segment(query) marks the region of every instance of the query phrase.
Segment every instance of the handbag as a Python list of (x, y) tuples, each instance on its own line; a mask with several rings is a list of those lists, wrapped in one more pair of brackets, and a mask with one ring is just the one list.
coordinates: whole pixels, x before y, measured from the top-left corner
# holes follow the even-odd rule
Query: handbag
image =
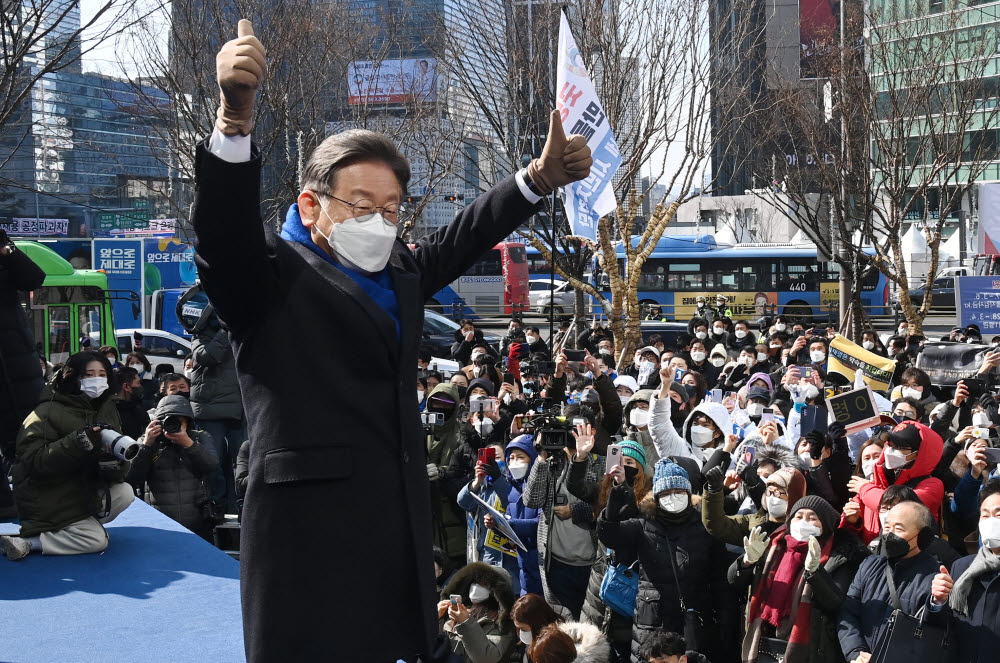
[(902, 610), (897, 591), (891, 572), (887, 565), (885, 572), (892, 604), (895, 608), (889, 619), (887, 626), (872, 655), (869, 663), (939, 663), (943, 661), (953, 660), (954, 652), (951, 647), (950, 619), (946, 628), (927, 624), (925, 607), (921, 607), (916, 616), (911, 616)]
[(639, 583), (639, 573), (634, 567), (638, 564), (638, 560), (629, 566), (614, 563), (613, 550), (608, 549), (608, 562), (605, 574), (599, 592), (600, 599), (613, 610), (617, 613), (630, 619), (634, 618), (635, 606)]

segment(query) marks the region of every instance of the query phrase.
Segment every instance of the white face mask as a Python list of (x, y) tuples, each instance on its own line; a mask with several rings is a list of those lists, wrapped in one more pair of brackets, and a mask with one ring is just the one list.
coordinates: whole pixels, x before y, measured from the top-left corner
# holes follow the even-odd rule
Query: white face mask
[(194, 373), (193, 369), (185, 369), (183, 373), (185, 377), (189, 380), (193, 380), (193, 373)]
[(902, 326), (897, 329), (897, 335), (902, 336), (906, 336), (908, 331), (908, 327), (902, 327)]
[(649, 411), (637, 408), (633, 408), (630, 413), (629, 418), (630, 424), (638, 428), (643, 428), (648, 426), (649, 416)]
[(707, 354), (703, 351), (694, 351), (691, 354), (691, 359), (697, 363), (703, 362), (706, 358)]
[(508, 464), (508, 469), (515, 480), (520, 480), (527, 474), (529, 467), (529, 463), (525, 462), (517, 462), (515, 461)]
[(904, 398), (911, 398), (918, 401), (922, 399), (923, 391), (923, 387), (903, 387), (901, 390), (901, 396)]
[(752, 417), (760, 417), (763, 413), (764, 405), (760, 403), (751, 402), (747, 404), (747, 414)]
[(519, 631), (519, 638), (522, 643), (526, 645), (531, 645), (533, 641), (533, 636), (531, 630), (527, 631)]
[(693, 443), (700, 447), (705, 447), (712, 443), (714, 436), (714, 431), (708, 427), (697, 425), (692, 425), (690, 429), (690, 435)]
[(767, 353), (761, 352), (757, 352), (756, 357), (758, 362), (763, 362), (767, 360)]
[(473, 352), (470, 356), (471, 362), (474, 363), (479, 357), (483, 356), (484, 352)]
[(631, 397), (622, 395), (623, 396), (619, 396), (621, 402), (623, 406), (623, 407), (630, 401)]
[(391, 254), (392, 248), (397, 236), (397, 227), (383, 218), (381, 212), (366, 216), (349, 218), (340, 223), (334, 223), (323, 205), (320, 210), (332, 224), (330, 235), (324, 235), (317, 225), (317, 232), (326, 239), (337, 260), (346, 265), (368, 273), (379, 272), (384, 268)]
[(417, 393), (418, 399), (417, 397), (417, 402), (418, 404), (423, 401), (425, 395), (425, 391), (418, 390)]
[(141, 376), (144, 372), (144, 368), (143, 364), (139, 363), (138, 364), (134, 363), (135, 364), (130, 364), (129, 367), (135, 369)]
[(767, 496), (766, 501), (766, 507), (769, 515), (774, 518), (781, 518), (785, 516), (787, 512), (788, 504), (786, 500), (776, 496)]
[(539, 337), (535, 335), (526, 335), (525, 339), (529, 345), (532, 344), (536, 343), (539, 339)]
[(476, 603), (481, 603), (487, 600), (490, 594), (488, 589), (472, 582), (469, 588), (469, 597), (471, 602)]
[(696, 337), (701, 340), (703, 340), (708, 337), (707, 336), (707, 332), (703, 331), (697, 331), (696, 333)]
[(735, 331), (735, 335), (737, 339), (742, 339), (746, 337), (748, 332), (747, 331), (747, 330), (740, 329), (736, 329)]
[(819, 350), (815, 350), (810, 352), (810, 357), (813, 363), (823, 363), (826, 359), (826, 352)]
[(81, 392), (91, 398), (96, 398), (103, 394), (108, 388), (107, 378), (103, 377), (87, 377), (80, 380)]
[(862, 471), (865, 477), (866, 478), (870, 478), (873, 473), (876, 460), (872, 459), (873, 460), (867, 460), (862, 462)]
[(808, 384), (805, 388), (804, 393), (806, 400), (815, 399), (819, 394), (819, 388), (812, 384)]
[(875, 343), (872, 341), (863, 341), (862, 346), (865, 350), (871, 350), (875, 347)]
[(980, 536), (983, 541), (983, 545), (991, 549), (1000, 548), (1000, 518), (994, 517), (989, 517), (979, 521), (979, 528)]
[(976, 412), (972, 415), (972, 425), (978, 427), (989, 427), (993, 424), (989, 416), (984, 412), (980, 411)]
[(493, 432), (494, 427), (494, 423), (491, 419), (485, 418), (478, 421), (474, 422), (474, 427), (477, 433), (478, 433), (482, 436), (487, 436)]
[(645, 371), (651, 373), (655, 370), (656, 366), (655, 362), (650, 361), (641, 361), (639, 365), (640, 370)]
[(713, 333), (717, 336), (721, 335), (726, 332), (725, 331), (725, 327), (720, 326), (717, 326), (713, 327)]
[(812, 458), (811, 457), (810, 452), (806, 451), (799, 454), (799, 458), (807, 465), (811, 465)]
[(892, 447), (886, 447), (883, 452), (885, 461), (885, 467), (891, 470), (898, 469), (907, 463), (906, 455), (900, 451)]
[(676, 493), (662, 496), (657, 500), (661, 509), (669, 513), (679, 513), (688, 507), (689, 497), (686, 493)]
[(711, 359), (712, 365), (720, 368), (724, 366), (726, 362), (725, 358), (717, 357)]
[(799, 542), (803, 542), (808, 540), (810, 536), (814, 536), (818, 537), (822, 535), (822, 528), (804, 520), (794, 520), (789, 527), (789, 532), (791, 536)]
[(504, 396), (502, 397), (502, 401), (505, 405), (509, 406), (513, 401), (513, 395), (509, 392), (505, 392)]
[(783, 323), (779, 323), (775, 324), (775, 330), (778, 332), (783, 332), (787, 329), (787, 325)]

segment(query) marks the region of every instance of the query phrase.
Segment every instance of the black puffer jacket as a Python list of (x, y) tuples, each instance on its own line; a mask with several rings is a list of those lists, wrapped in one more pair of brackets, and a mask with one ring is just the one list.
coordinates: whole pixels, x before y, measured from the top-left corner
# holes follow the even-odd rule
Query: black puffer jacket
[(35, 407), (43, 385), (42, 373), (31, 330), (19, 299), (19, 291), (28, 292), (41, 286), (46, 274), (24, 253), (16, 249), (6, 256), (0, 255), (0, 450), (8, 449), (7, 456), (13, 461), (13, 446), (22, 422)]
[(212, 316), (205, 328), (199, 330), (192, 346), (193, 374), (191, 380), (190, 400), (197, 420), (226, 420), (241, 421), (243, 417), (243, 407), (240, 387), (237, 379), (236, 364), (228, 333), (218, 325), (218, 317)]
[[(145, 436), (139, 439), (141, 446), (125, 479), (136, 489), (144, 489), (146, 501), (153, 507), (199, 535), (207, 536), (210, 526), (204, 514), (203, 505), (210, 500), (205, 482), (218, 467), (218, 461), (211, 436), (207, 432), (188, 429), (188, 435), (195, 444), (185, 449), (164, 437), (153, 446), (145, 446)], [(169, 414), (187, 417), (189, 426), (193, 425), (193, 414), (187, 398), (175, 395), (162, 398), (156, 410), (157, 419), (161, 421)]]
[[(718, 658), (718, 624), (733, 622), (736, 603), (726, 579), (729, 558), (724, 544), (709, 535), (702, 524), (700, 515), (696, 509), (689, 508), (686, 518), (678, 523), (666, 523), (651, 492), (640, 503), (641, 517), (618, 522), (608, 513), (615, 511), (619, 498), (626, 503), (633, 498), (630, 488), (624, 490), (614, 489), (607, 508), (600, 515), (597, 526), (600, 543), (613, 549), (634, 549), (642, 566), (633, 627), (632, 660), (638, 663), (640, 648), (654, 630), (661, 628), (688, 636), (688, 646), (703, 653), (710, 659)], [(685, 631), (685, 616), (681, 609), (678, 584), (688, 610), (695, 610), (701, 624)], [(675, 580), (670, 554), (674, 556), (679, 577)]]

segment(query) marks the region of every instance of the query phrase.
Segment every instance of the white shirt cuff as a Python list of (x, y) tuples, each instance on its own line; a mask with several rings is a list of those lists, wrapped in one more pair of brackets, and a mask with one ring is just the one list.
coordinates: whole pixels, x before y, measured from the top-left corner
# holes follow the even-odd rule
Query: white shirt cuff
[(224, 161), (231, 163), (241, 163), (251, 161), (251, 137), (239, 135), (227, 136), (215, 128), (209, 140), (209, 151)]
[(515, 180), (519, 189), (528, 202), (532, 204), (537, 204), (542, 198), (531, 191), (528, 187), (520, 170), (515, 173)]

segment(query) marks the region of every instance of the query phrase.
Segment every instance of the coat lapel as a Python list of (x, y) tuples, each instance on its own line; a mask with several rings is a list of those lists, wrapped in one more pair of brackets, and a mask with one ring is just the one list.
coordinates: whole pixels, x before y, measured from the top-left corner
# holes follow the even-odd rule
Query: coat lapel
[[(289, 241), (288, 243), (313, 269), (319, 275), (341, 292), (347, 295), (361, 310), (365, 312), (379, 332), (393, 360), (397, 359), (399, 355), (399, 343), (397, 339), (395, 325), (391, 317), (349, 276), (314, 253), (311, 249), (298, 243)], [(403, 308), (400, 294), (397, 289), (397, 298), (400, 302), (401, 312)]]

